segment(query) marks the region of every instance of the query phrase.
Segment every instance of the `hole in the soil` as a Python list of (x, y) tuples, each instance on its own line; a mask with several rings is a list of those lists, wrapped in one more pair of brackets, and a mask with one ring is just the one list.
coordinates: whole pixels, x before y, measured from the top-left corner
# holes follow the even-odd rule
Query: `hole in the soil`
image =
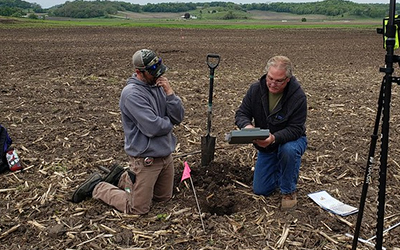
[(237, 212), (235, 198), (226, 190), (221, 189), (217, 191), (221, 194), (214, 196), (203, 204), (204, 209), (202, 209), (206, 212), (220, 216), (226, 215), (230, 215), (236, 212)]
[(234, 205), (233, 204), (227, 205), (222, 206), (220, 205), (213, 204), (212, 206), (207, 206), (206, 209), (210, 214), (214, 214), (220, 216), (226, 215), (230, 215), (234, 213), (236, 210)]
[[(213, 162), (207, 167), (193, 167), (191, 170), (191, 176), (193, 176), (193, 184), (199, 191), (198, 193), (202, 212), (204, 212), (219, 216), (227, 215), (231, 215), (238, 212), (240, 208), (246, 207), (248, 205), (246, 199), (243, 199), (243, 195), (237, 191), (242, 187), (240, 185), (239, 188), (233, 180), (237, 180), (243, 182), (247, 185), (251, 185), (252, 176), (252, 172), (245, 168), (239, 165), (224, 163)], [(179, 181), (180, 174), (179, 172), (177, 180)]]

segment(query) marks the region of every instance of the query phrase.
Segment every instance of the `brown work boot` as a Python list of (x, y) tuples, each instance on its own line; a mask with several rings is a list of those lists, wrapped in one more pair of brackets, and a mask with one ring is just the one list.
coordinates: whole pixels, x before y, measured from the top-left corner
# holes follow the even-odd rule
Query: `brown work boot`
[(290, 194), (283, 194), (282, 198), (281, 207), (282, 210), (290, 210), (296, 208), (297, 204), (297, 201), (296, 192), (294, 192)]

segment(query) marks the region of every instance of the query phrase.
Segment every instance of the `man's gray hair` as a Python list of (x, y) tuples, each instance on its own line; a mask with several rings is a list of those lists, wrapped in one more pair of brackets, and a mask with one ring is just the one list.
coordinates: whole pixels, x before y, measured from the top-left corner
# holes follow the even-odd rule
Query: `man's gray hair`
[(280, 69), (284, 69), (286, 72), (286, 77), (290, 78), (291, 77), (293, 76), (293, 65), (289, 58), (285, 56), (275, 56), (269, 59), (265, 68), (265, 73), (269, 73), (268, 72), (271, 67), (276, 67)]

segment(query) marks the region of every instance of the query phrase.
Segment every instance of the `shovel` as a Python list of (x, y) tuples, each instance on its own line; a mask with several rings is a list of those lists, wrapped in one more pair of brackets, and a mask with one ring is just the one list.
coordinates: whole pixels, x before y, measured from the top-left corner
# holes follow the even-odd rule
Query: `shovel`
[(212, 103), (213, 94), (214, 72), (218, 65), (220, 61), (220, 56), (216, 54), (207, 54), (207, 64), (210, 69), (210, 83), (209, 90), (208, 109), (208, 113), (207, 132), (206, 136), (201, 136), (201, 162), (202, 166), (208, 166), (214, 158), (215, 147), (216, 137), (213, 137), (210, 135), (211, 129)]

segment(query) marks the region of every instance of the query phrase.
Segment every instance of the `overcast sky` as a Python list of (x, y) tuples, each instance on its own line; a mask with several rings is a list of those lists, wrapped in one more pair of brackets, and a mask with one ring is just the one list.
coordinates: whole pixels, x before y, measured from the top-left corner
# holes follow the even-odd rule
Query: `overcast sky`
[[(124, 2), (129, 2), (137, 4), (144, 5), (148, 3), (174, 2), (211, 2), (214, 0), (158, 0), (121, 0)], [(317, 0), (272, 0), (267, 1), (257, 0), (228, 0), (225, 2), (232, 2), (240, 4), (255, 3), (281, 2), (316, 2)], [(65, 0), (25, 0), (25, 1), (39, 4), (43, 8), (47, 8), (52, 7), (56, 5), (65, 3), (67, 1)], [(361, 3), (385, 3), (389, 4), (390, 0), (352, 0), (352, 2)]]

